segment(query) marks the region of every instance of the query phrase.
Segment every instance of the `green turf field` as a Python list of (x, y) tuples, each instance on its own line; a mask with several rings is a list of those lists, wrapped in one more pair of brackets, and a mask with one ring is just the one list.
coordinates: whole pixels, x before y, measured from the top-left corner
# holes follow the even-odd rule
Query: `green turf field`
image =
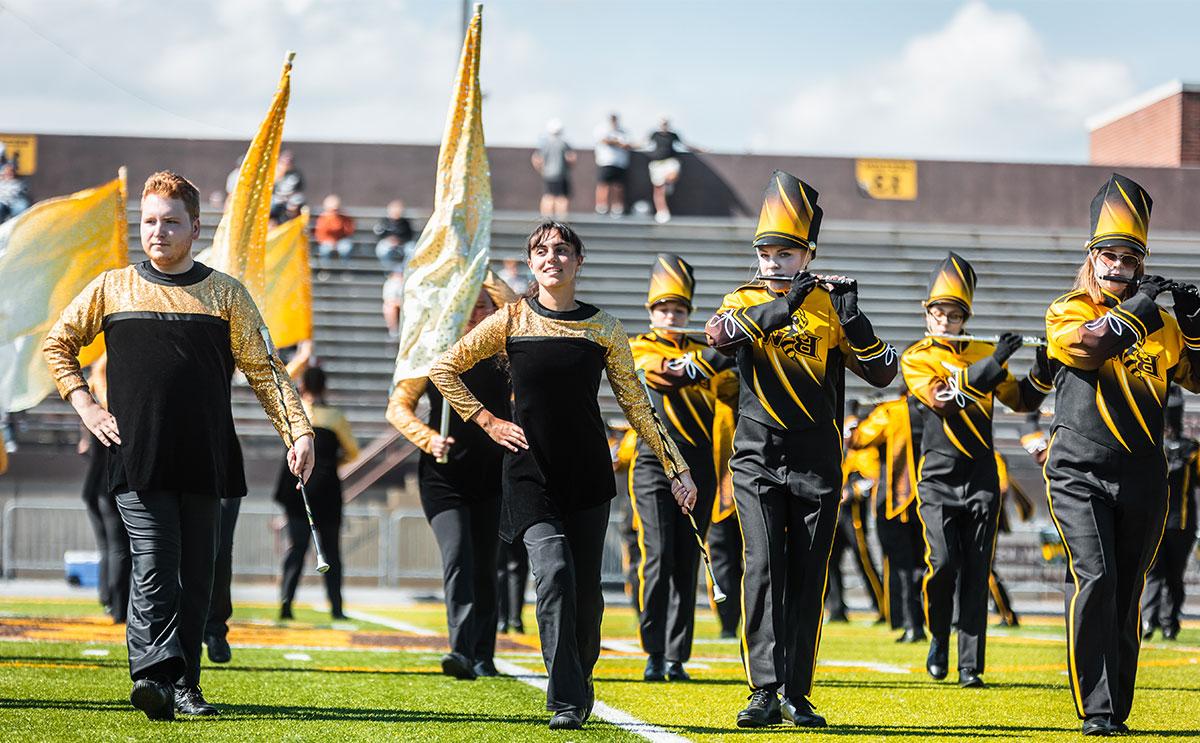
[[(863, 621), (825, 626), (814, 702), (832, 726), (819, 733), (779, 727), (764, 731), (739, 731), (732, 722), (747, 693), (734, 641), (717, 639), (711, 614), (701, 611), (689, 684), (647, 684), (640, 681), (642, 666), (632, 612), (625, 606), (608, 608), (604, 628), (606, 648), (596, 673), (598, 700), (653, 727), (621, 727), (595, 719), (581, 732), (553, 733), (547, 729), (543, 692), (514, 677), (455, 682), (438, 674), (445, 622), (440, 605), (362, 609), (373, 620), (331, 624), (325, 614), (298, 609), (296, 622), (276, 623), (274, 606), (238, 607), (230, 634), (235, 660), (225, 667), (205, 663), (202, 685), (209, 700), (221, 707), (221, 717), (152, 724), (128, 705), (128, 680), (122, 629), (106, 623), (92, 602), (0, 600), (0, 741), (51, 740), (326, 740), (640, 740), (639, 730), (701, 741), (723, 739), (770, 740), (799, 735), (841, 740), (1077, 740), (1080, 736), (1065, 678), (1061, 619), (1029, 619), (1019, 631), (994, 628), (989, 636), (987, 690), (960, 690), (950, 682), (935, 683), (923, 673), (925, 646), (896, 645), (893, 633)], [(1177, 643), (1151, 642), (1143, 647), (1137, 701), (1129, 723), (1139, 738), (1200, 739), (1200, 628), (1187, 627)], [(501, 637), (499, 657), (534, 673), (542, 671), (535, 635)], [(411, 627), (406, 633), (389, 627), (397, 621)]]

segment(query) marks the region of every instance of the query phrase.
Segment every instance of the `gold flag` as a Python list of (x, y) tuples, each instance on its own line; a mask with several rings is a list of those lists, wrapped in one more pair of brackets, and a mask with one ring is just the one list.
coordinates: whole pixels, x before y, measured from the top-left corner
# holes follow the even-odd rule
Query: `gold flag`
[(216, 229), (211, 249), (205, 254), (210, 266), (235, 277), (245, 285), (260, 308), (264, 310), (265, 288), (265, 248), (275, 171), (290, 92), (290, 78), (294, 53), (288, 51), (278, 87), (268, 111), (248, 149), (240, 167), (236, 185), (229, 199), (226, 211)]
[(267, 235), (265, 255), (266, 284), (263, 303), (261, 307), (264, 319), (277, 346), (283, 348), (312, 338), (313, 315), (312, 310), (312, 290), (307, 231), (309, 212), (305, 208), (299, 216), (273, 228)]
[[(99, 273), (128, 264), (128, 249), (125, 170), (121, 168), (117, 179), (97, 187), (41, 202), (0, 226), (0, 409), (15, 411), (30, 408), (56, 388), (48, 370), (39, 358), (42, 341), (68, 303)], [(81, 364), (89, 364), (102, 354), (103, 342), (99, 339), (80, 354)]]
[(435, 360), (460, 337), (474, 305), (486, 273), (491, 235), (492, 199), (489, 170), (482, 125), (482, 94), (479, 81), (482, 6), (477, 5), (465, 38), (438, 160), (434, 210), (420, 237), (408, 266), (403, 295), (403, 319), (393, 384), (404, 379), (424, 377)]

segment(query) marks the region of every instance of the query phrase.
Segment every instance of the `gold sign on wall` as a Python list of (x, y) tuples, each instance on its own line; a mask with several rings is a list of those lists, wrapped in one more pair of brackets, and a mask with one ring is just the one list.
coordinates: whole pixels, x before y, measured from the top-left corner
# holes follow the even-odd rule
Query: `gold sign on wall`
[(904, 200), (911, 201), (917, 199), (917, 162), (909, 160), (874, 159), (856, 159), (856, 181), (861, 194), (870, 198), (886, 200)]
[(4, 134), (0, 133), (0, 144), (3, 148), (2, 156), (5, 162), (15, 163), (16, 174), (22, 176), (32, 175), (36, 172), (37, 162), (37, 137), (33, 135), (26, 135)]

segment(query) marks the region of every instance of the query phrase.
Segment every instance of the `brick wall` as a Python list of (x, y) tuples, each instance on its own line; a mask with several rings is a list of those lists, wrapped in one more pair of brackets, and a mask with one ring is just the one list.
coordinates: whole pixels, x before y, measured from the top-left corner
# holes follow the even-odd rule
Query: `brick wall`
[[(1200, 107), (1195, 94), (1177, 93), (1094, 129), (1090, 133), (1090, 162), (1095, 165), (1178, 167), (1183, 164), (1194, 164), (1200, 161)], [(1193, 159), (1189, 163), (1181, 158), (1181, 142), (1185, 140), (1183, 121), (1185, 111), (1191, 111), (1190, 141)]]

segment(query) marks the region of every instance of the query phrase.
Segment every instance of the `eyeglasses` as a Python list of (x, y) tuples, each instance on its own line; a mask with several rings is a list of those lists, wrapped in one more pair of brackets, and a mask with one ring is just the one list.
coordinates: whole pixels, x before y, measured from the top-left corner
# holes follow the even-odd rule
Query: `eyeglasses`
[(1100, 251), (1098, 256), (1108, 265), (1113, 266), (1119, 264), (1126, 268), (1135, 269), (1141, 264), (1141, 258), (1137, 255), (1125, 253), (1120, 254), (1109, 251)]
[(965, 314), (956, 311), (946, 312), (936, 308), (930, 308), (927, 313), (935, 319), (939, 321), (943, 321), (951, 323), (962, 323), (965, 319)]

